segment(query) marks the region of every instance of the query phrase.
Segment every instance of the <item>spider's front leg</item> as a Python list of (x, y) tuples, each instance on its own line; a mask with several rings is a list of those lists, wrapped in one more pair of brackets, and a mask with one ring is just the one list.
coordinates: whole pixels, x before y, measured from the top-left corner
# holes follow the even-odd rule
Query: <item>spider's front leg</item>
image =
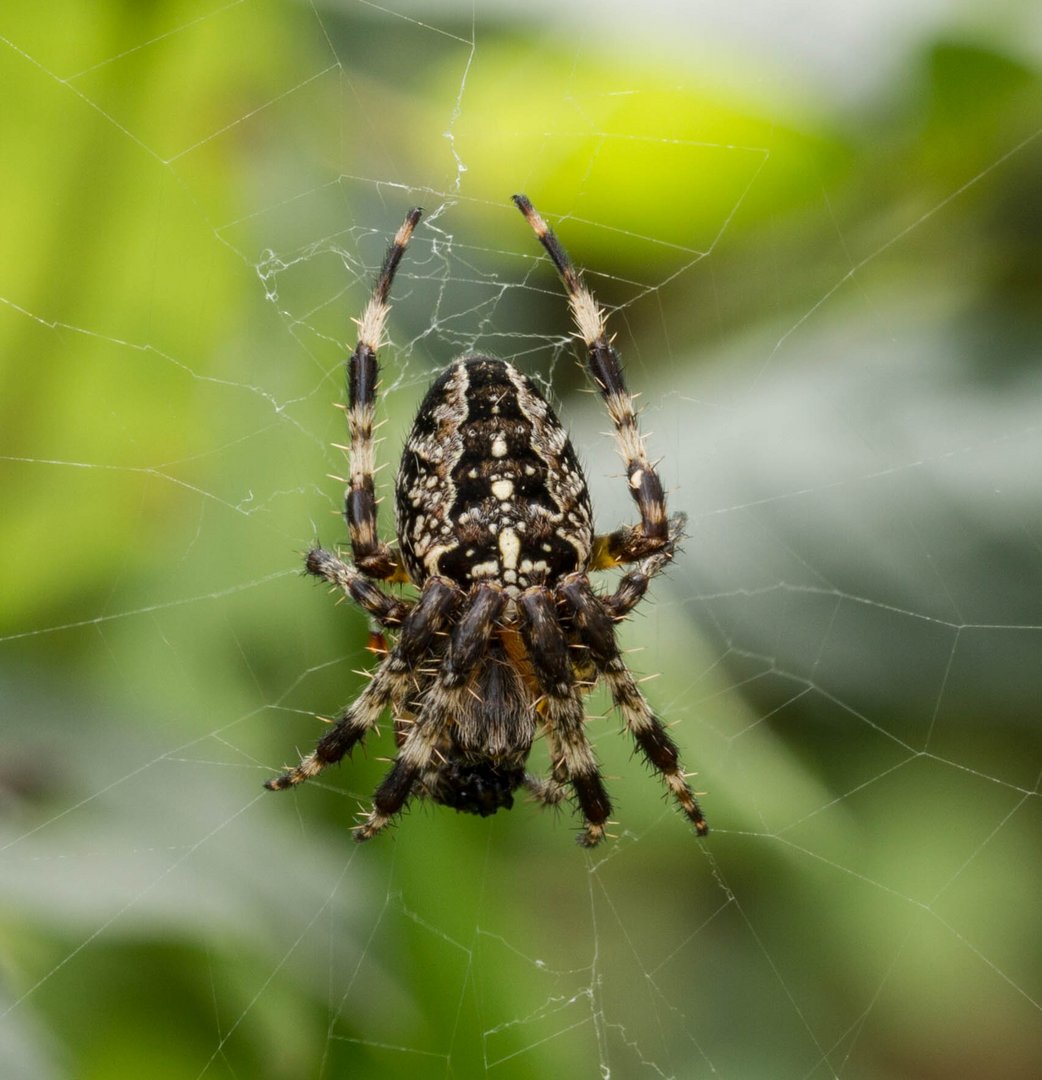
[(473, 588), (464, 603), (464, 610), (452, 630), (448, 649), (438, 676), (426, 691), (421, 710), (410, 727), (393, 765), (375, 792), (372, 809), (363, 824), (354, 831), (357, 841), (368, 840), (388, 825), (393, 817), (402, 810), (412, 793), (415, 782), (425, 771), (436, 765), (441, 746), (450, 727), (456, 723), (471, 690), (468, 684), (470, 675), (486, 656), (491, 635), (506, 603), (506, 595), (499, 585), (484, 581)]
[(649, 764), (660, 773), (681, 808), (700, 836), (707, 835), (709, 830), (700, 806), (685, 777), (679, 758), (679, 751), (663, 724), (653, 712), (624, 663), (616, 639), (612, 615), (605, 602), (594, 593), (585, 575), (575, 574), (565, 580), (558, 593), (571, 610), (582, 641), (590, 651), (591, 657), (605, 680), (630, 733)]
[(556, 267), (565, 287), (573, 317), (586, 346), (588, 372), (606, 406), (614, 427), (618, 452), (625, 463), (629, 489), (642, 519), (639, 525), (622, 527), (609, 535), (595, 538), (592, 570), (640, 560), (666, 547), (670, 540), (665, 497), (661, 482), (646, 452), (631, 394), (627, 390), (619, 356), (607, 336), (605, 314), (585, 284), (556, 236), (524, 195), (514, 195), (513, 200), (531, 226)]
[(348, 419), (350, 431), (350, 476), (345, 498), (345, 514), (350, 534), (354, 563), (366, 575), (382, 580), (407, 580), (400, 558), (388, 545), (380, 542), (377, 529), (377, 503), (375, 493), (375, 451), (373, 432), (378, 374), (377, 354), (389, 309), (388, 295), (399, 263), (422, 212), (418, 207), (409, 212), (390, 245), (371, 297), (358, 322), (358, 342), (348, 364)]
[(576, 684), (568, 653), (568, 646), (548, 592), (542, 585), (525, 590), (518, 601), (521, 633), (537, 679), (544, 694), (547, 728), (554, 756), (554, 779), (542, 789), (554, 795), (564, 780), (570, 781), (586, 823), (578, 843), (590, 848), (602, 841), (611, 811), (610, 800), (604, 787), (597, 762), (584, 731), (584, 708), (580, 689)]

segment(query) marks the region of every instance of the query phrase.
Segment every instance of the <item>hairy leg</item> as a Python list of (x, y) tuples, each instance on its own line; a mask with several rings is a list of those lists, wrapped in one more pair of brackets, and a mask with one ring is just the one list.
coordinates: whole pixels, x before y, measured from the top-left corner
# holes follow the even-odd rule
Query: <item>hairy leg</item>
[(498, 585), (489, 583), (476, 585), (466, 598), (462, 615), (452, 630), (449, 647), (438, 676), (426, 690), (421, 710), (406, 732), (394, 764), (377, 789), (370, 814), (354, 834), (359, 841), (368, 840), (387, 825), (408, 801), (417, 779), (437, 765), (439, 749), (444, 743), (450, 727), (465, 710), (469, 676), (477, 665), (485, 658), (492, 633), (505, 604), (506, 595)]
[(332, 553), (316, 547), (309, 552), (306, 561), (306, 569), (309, 574), (322, 578), (341, 589), (345, 595), (361, 607), (384, 628), (398, 628), (415, 605), (413, 601), (401, 600), (387, 595), (364, 574)]
[(659, 719), (653, 712), (622, 660), (615, 638), (612, 616), (590, 587), (588, 580), (579, 575), (574, 575), (560, 588), (561, 595), (572, 611), (581, 635), (606, 683), (631, 735), (648, 763), (658, 771), (699, 835), (707, 835), (708, 827), (698, 802), (685, 777), (679, 758), (678, 748)]
[(629, 489), (641, 517), (641, 524), (624, 527), (598, 539), (594, 557), (601, 567), (634, 561), (663, 548), (669, 539), (665, 496), (660, 479), (646, 452), (632, 396), (627, 389), (619, 356), (608, 337), (605, 313), (586, 286), (556, 236), (524, 195), (514, 195), (513, 200), (532, 228), (553, 262), (564, 284), (575, 323), (586, 346), (588, 372), (606, 407), (614, 427), (617, 449), (625, 465)]
[(268, 790), (282, 790), (310, 779), (327, 766), (341, 760), (376, 725), (383, 710), (392, 699), (398, 699), (405, 694), (414, 669), (430, 649), (432, 641), (458, 603), (460, 596), (457, 587), (439, 578), (431, 578), (425, 584), (423, 594), (405, 619), (399, 639), (391, 653), (378, 666), (371, 681), (356, 700), (338, 717), (333, 726), (319, 741), (314, 751), (303, 759), (298, 766), (266, 782)]
[(371, 297), (358, 323), (358, 343), (348, 362), (348, 401), (347, 414), (350, 433), (350, 476), (345, 497), (345, 511), (355, 564), (366, 575), (383, 580), (405, 577), (399, 557), (390, 547), (379, 540), (377, 528), (377, 504), (375, 494), (375, 451), (373, 432), (378, 375), (377, 355), (389, 308), (389, 291), (402, 256), (422, 212), (416, 208), (409, 212), (394, 238), (386, 256)]
[[(602, 780), (597, 762), (584, 730), (584, 707), (580, 688), (576, 685), (568, 655), (568, 645), (558, 622), (550, 594), (541, 586), (524, 591), (518, 601), (521, 633), (544, 697), (542, 703), (554, 759), (554, 777), (550, 783), (559, 786), (566, 780), (571, 784), (585, 821), (585, 828), (579, 839), (580, 845), (592, 847), (604, 837), (604, 827), (611, 813), (611, 804)], [(554, 792), (554, 788), (548, 786), (542, 790)]]

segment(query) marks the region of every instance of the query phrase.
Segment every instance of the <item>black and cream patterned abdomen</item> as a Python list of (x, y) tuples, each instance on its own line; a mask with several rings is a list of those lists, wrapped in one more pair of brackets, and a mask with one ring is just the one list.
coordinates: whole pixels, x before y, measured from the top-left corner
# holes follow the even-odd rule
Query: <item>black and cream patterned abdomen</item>
[(397, 531), (405, 564), (416, 585), (436, 574), (455, 580), (464, 588), (484, 579), (498, 582), (513, 591), (548, 582), (589, 565), (592, 540), (592, 512), (586, 482), (569, 439), (547, 401), (524, 375), (507, 362), (482, 356), (459, 359), (441, 374), (428, 391), (404, 448), (397, 481)]

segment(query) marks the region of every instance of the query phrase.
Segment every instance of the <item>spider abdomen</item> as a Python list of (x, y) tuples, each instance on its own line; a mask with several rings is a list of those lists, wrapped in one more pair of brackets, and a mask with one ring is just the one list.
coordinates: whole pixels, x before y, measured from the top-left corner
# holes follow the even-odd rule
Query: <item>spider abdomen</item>
[(466, 588), (479, 581), (494, 581), (513, 591), (550, 582), (588, 565), (592, 546), (592, 513), (586, 481), (570, 441), (548, 402), (529, 380), (508, 362), (482, 356), (458, 359), (436, 379), (424, 399), (404, 449), (397, 481), (397, 533), (406, 568), (417, 585), (433, 575), (445, 576)]

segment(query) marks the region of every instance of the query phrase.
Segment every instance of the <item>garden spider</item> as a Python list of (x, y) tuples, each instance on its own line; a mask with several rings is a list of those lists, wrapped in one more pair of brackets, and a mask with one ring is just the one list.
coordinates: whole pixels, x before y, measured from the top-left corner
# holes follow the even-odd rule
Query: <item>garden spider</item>
[[(411, 209), (390, 247), (359, 326), (358, 343), (348, 363), (350, 475), (344, 503), (354, 563), (318, 547), (306, 555), (306, 571), (338, 587), (395, 637), (364, 689), (299, 765), (265, 783), (273, 791), (297, 785), (343, 758), (374, 729), (385, 707), (392, 709), (398, 752), (355, 836), (366, 841), (385, 827), (415, 796), (484, 816), (513, 805), (513, 793), (523, 786), (543, 805), (558, 805), (571, 789), (585, 822), (578, 843), (590, 847), (602, 840), (612, 808), (584, 729), (583, 694), (603, 678), (638, 748), (659, 773), (700, 836), (709, 829), (681, 768), (676, 745), (651, 709), (621, 657), (614, 628), (643, 598), (653, 577), (669, 563), (683, 532), (683, 515), (667, 516), (663, 487), (646, 451), (617, 355), (607, 336), (604, 314), (549, 228), (524, 194), (513, 198), (558, 270), (587, 353), (588, 372), (610, 415), (640, 522), (595, 537), (588, 487), (570, 441), (546, 399), (512, 364), (483, 355), (458, 357), (430, 386), (405, 445), (397, 479), (397, 551), (378, 539), (373, 428), (378, 371), (377, 353), (387, 317), (392, 280), (422, 211)], [(537, 777), (524, 768), (538, 729), (546, 735), (552, 764), (550, 778)], [(610, 596), (594, 592), (588, 574), (622, 564), (632, 564)], [(373, 581), (413, 583), (421, 592), (416, 601), (388, 596)]]

